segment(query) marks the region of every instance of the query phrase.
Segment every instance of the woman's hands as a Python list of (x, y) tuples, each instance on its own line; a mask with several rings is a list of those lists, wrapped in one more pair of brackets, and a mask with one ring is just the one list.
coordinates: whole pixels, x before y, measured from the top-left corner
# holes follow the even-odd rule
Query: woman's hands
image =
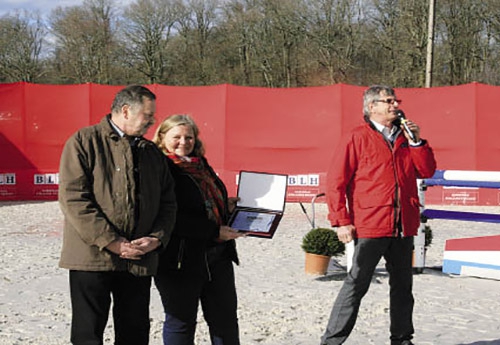
[(229, 197), (228, 200), (228, 207), (229, 213), (232, 213), (234, 210), (237, 204), (237, 202), (241, 199), (238, 197)]
[(218, 240), (222, 242), (235, 239), (240, 237), (244, 237), (247, 235), (236, 230), (228, 226), (224, 225), (220, 227)]
[[(239, 238), (240, 237), (244, 237), (247, 235), (244, 233), (240, 232), (237, 230), (225, 225), (219, 227), (219, 236), (216, 241), (223, 242)], [(229, 213), (231, 213), (235, 210), (237, 203), (240, 199), (239, 197), (229, 197), (228, 200), (228, 207)]]

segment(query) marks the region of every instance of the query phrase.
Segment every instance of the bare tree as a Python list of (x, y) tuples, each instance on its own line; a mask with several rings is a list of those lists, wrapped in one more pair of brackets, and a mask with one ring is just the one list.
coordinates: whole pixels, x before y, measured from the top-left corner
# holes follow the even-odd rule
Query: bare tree
[(218, 60), (221, 61), (221, 65), (226, 66), (224, 75), (229, 82), (246, 85), (262, 85), (259, 71), (259, 64), (256, 49), (259, 41), (258, 38), (259, 24), (262, 20), (262, 14), (261, 9), (258, 5), (256, 0), (232, 0), (227, 2), (224, 11), (224, 22), (220, 24), (219, 33), (220, 38), (219, 41), (223, 42)]
[(400, 87), (418, 86), (423, 87), (425, 83), (425, 69), (426, 57), (428, 5), (423, 0), (373, 0), (373, 8), (369, 13), (373, 27), (373, 39), (380, 51), (376, 58), (378, 62), (378, 67), (381, 72), (379, 77), (392, 85)]
[(55, 57), (54, 61), (62, 82), (74, 82), (78, 83), (93, 82), (106, 84), (111, 83), (111, 70), (115, 47), (112, 18), (113, 0), (84, 0), (84, 5), (64, 8), (59, 7), (52, 12), (51, 19), (52, 31), (56, 39), (55, 46)]
[[(136, 0), (125, 8), (115, 7), (114, 0), (84, 0), (82, 6), (56, 8), (47, 21), (37, 16), (17, 13), (0, 18), (0, 82), (25, 80), (33, 82), (74, 83), (88, 82), (122, 84), (135, 82), (180, 85), (207, 85), (219, 83), (274, 87), (288, 87), (321, 85), (341, 82), (362, 85), (385, 83), (400, 87), (421, 87), (425, 86), (426, 54), (428, 27), (428, 5), (426, 0)], [(433, 86), (454, 85), (476, 81), (500, 86), (500, 2), (496, 0), (441, 0), (436, 2), (433, 59)], [(45, 31), (44, 23), (48, 24), (49, 35)]]
[[(355, 52), (359, 49), (360, 41), (359, 37), (360, 25), (362, 23), (360, 1), (344, 0), (313, 0), (308, 2), (308, 11), (304, 13), (305, 19), (308, 23), (308, 28), (307, 32), (310, 55), (319, 63), (319, 70), (315, 74), (312, 70), (310, 74), (315, 75), (319, 75), (320, 83), (325, 83), (329, 84), (348, 81), (348, 74), (353, 69), (354, 57)], [(326, 75), (321, 71), (326, 70)]]
[(445, 80), (445, 84), (455, 85), (474, 81), (477, 72), (481, 70), (483, 62), (483, 53), (481, 50), (482, 43), (481, 42), (484, 38), (484, 23), (480, 16), (481, 10), (481, 3), (474, 0), (443, 0), (440, 7), (438, 7), (438, 13), (440, 17), (440, 34), (439, 36), (443, 43), (441, 56), (444, 61), (441, 61), (441, 70), (446, 71)]
[(124, 20), (125, 40), (124, 45), (126, 48), (125, 52), (129, 58), (130, 66), (135, 68), (147, 78), (147, 82), (152, 83), (156, 83), (165, 81), (165, 75), (168, 57), (167, 50), (167, 46), (176, 17), (176, 7), (174, 1), (170, 0), (139, 0), (131, 4), (124, 12), (125, 22)]
[(496, 0), (485, 0), (480, 3), (479, 14), (480, 18), (483, 23), (483, 31), (480, 39), (482, 62), (474, 74), (477, 81), (490, 84), (500, 84), (500, 75), (496, 72), (500, 71), (500, 2)]
[(23, 81), (30, 82), (37, 82), (43, 73), (43, 68), (41, 60), (41, 56), (43, 44), (43, 40), (46, 29), (39, 14), (30, 14), (26, 11), (22, 12), (18, 12), (13, 15), (6, 15), (0, 19), (0, 59), (0, 81), (9, 82)]
[(182, 71), (183, 75), (176, 75), (180, 84), (190, 83), (192, 85), (207, 85), (218, 81), (216, 74), (216, 68), (213, 63), (213, 56), (214, 32), (218, 24), (220, 17), (220, 0), (187, 0), (178, 2), (179, 10), (178, 19), (174, 27), (178, 35), (175, 45), (178, 70)]
[(278, 76), (280, 81), (278, 85), (287, 87), (296, 86), (301, 86), (300, 77), (300, 58), (300, 49), (304, 42), (306, 37), (306, 24), (302, 15), (305, 10), (304, 2), (295, 0), (268, 0), (264, 2), (264, 10), (270, 20), (269, 27), (272, 31), (274, 37), (270, 37), (273, 41), (275, 50), (275, 56), (280, 59), (275, 61), (279, 72)]
[(306, 26), (302, 16), (304, 9), (304, 1), (300, 0), (258, 0), (253, 3), (254, 8), (261, 14), (256, 20), (252, 26), (253, 30), (251, 34), (246, 36), (252, 37), (252, 49), (254, 52), (255, 64), (259, 74), (261, 74), (264, 85), (270, 87), (286, 87), (303, 85), (304, 73), (301, 62), (301, 47), (304, 43)]

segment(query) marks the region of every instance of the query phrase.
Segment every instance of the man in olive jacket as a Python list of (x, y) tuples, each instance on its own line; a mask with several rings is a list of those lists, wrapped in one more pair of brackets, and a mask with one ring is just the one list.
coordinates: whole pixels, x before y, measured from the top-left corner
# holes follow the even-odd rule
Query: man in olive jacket
[(129, 344), (140, 345), (149, 343), (149, 311), (151, 276), (156, 273), (158, 262), (158, 251), (167, 245), (175, 221), (176, 205), (173, 182), (166, 159), (153, 143), (142, 137), (155, 121), (156, 97), (149, 89), (135, 84), (117, 92), (109, 114), (99, 124), (81, 129), (67, 140), (61, 158), (59, 176), (59, 203), (65, 218), (62, 251), (59, 266), (70, 270), (69, 276), (72, 308), (71, 344), (102, 344), (112, 298), (115, 335), (115, 344)]

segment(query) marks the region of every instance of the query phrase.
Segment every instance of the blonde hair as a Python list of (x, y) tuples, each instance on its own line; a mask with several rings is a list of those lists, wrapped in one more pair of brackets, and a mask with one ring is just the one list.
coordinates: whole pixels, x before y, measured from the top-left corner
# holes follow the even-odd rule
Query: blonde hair
[(194, 136), (195, 142), (193, 151), (191, 155), (200, 157), (205, 155), (205, 150), (203, 144), (199, 138), (199, 130), (196, 124), (192, 118), (186, 114), (176, 114), (170, 116), (163, 120), (157, 128), (155, 132), (154, 136), (152, 140), (164, 153), (168, 152), (162, 142), (165, 134), (174, 127), (183, 125), (188, 126), (192, 129)]

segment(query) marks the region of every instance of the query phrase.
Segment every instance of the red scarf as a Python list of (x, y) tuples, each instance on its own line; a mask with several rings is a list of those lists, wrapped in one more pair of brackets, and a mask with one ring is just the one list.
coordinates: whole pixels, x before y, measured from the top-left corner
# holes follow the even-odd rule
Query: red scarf
[(168, 152), (167, 156), (183, 171), (193, 177), (198, 184), (203, 194), (208, 217), (213, 220), (220, 226), (223, 222), (222, 215), (224, 211), (224, 198), (223, 194), (216, 184), (216, 180), (211, 174), (209, 170), (205, 165), (202, 159), (198, 157), (182, 157)]

